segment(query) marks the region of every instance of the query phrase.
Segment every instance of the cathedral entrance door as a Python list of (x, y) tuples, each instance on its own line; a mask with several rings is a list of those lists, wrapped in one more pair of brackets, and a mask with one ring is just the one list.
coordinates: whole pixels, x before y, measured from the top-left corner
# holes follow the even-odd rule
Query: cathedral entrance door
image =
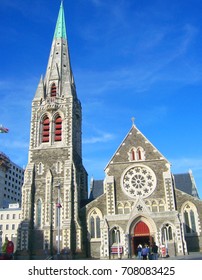
[(137, 248), (140, 243), (143, 247), (145, 244), (150, 245), (151, 245), (153, 240), (152, 236), (150, 236), (150, 232), (149, 227), (143, 222), (141, 221), (137, 223), (134, 228), (134, 234), (132, 240), (132, 252), (133, 254), (137, 254)]

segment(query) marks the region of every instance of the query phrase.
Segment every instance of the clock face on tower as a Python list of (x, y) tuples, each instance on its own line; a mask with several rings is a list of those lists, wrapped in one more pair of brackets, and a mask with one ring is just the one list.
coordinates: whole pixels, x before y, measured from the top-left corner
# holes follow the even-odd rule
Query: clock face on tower
[(143, 197), (143, 198), (147, 197), (155, 190), (156, 186), (156, 177), (152, 169), (144, 165), (139, 164), (126, 169), (121, 178), (121, 185), (124, 192), (128, 195), (133, 198), (139, 196)]

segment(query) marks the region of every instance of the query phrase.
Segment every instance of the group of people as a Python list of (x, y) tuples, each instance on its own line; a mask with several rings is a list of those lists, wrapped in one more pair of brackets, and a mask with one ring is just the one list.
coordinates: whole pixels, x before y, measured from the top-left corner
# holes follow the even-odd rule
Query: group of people
[(138, 259), (149, 260), (147, 259), (152, 260), (157, 260), (158, 258), (158, 247), (155, 242), (151, 245), (153, 246), (149, 246), (146, 244), (145, 243), (143, 247), (141, 244), (138, 245), (137, 250), (137, 255)]
[(8, 260), (13, 258), (14, 249), (14, 245), (13, 242), (6, 237), (2, 247), (1, 250), (2, 252), (0, 256), (0, 259), (6, 259)]

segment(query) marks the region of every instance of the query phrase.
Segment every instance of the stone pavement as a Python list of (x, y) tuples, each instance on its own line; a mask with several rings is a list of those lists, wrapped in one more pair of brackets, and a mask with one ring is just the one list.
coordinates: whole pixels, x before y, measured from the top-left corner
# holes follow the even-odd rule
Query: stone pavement
[(190, 252), (189, 254), (185, 255), (177, 256), (173, 256), (166, 258), (159, 258), (159, 260), (202, 260), (202, 252)]

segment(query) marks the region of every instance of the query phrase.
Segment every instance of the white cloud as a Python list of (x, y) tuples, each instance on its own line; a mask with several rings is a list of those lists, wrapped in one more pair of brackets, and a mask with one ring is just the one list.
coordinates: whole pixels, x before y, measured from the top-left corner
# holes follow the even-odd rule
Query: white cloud
[(176, 172), (185, 172), (189, 170), (190, 168), (193, 171), (202, 171), (202, 158), (186, 158), (185, 157), (181, 158), (171, 159), (170, 161), (172, 164), (173, 170)]
[(102, 134), (98, 136), (92, 136), (88, 138), (84, 138), (83, 140), (83, 144), (92, 144), (101, 143), (105, 143), (112, 140), (114, 138), (113, 134), (102, 132), (104, 133), (100, 133)]

